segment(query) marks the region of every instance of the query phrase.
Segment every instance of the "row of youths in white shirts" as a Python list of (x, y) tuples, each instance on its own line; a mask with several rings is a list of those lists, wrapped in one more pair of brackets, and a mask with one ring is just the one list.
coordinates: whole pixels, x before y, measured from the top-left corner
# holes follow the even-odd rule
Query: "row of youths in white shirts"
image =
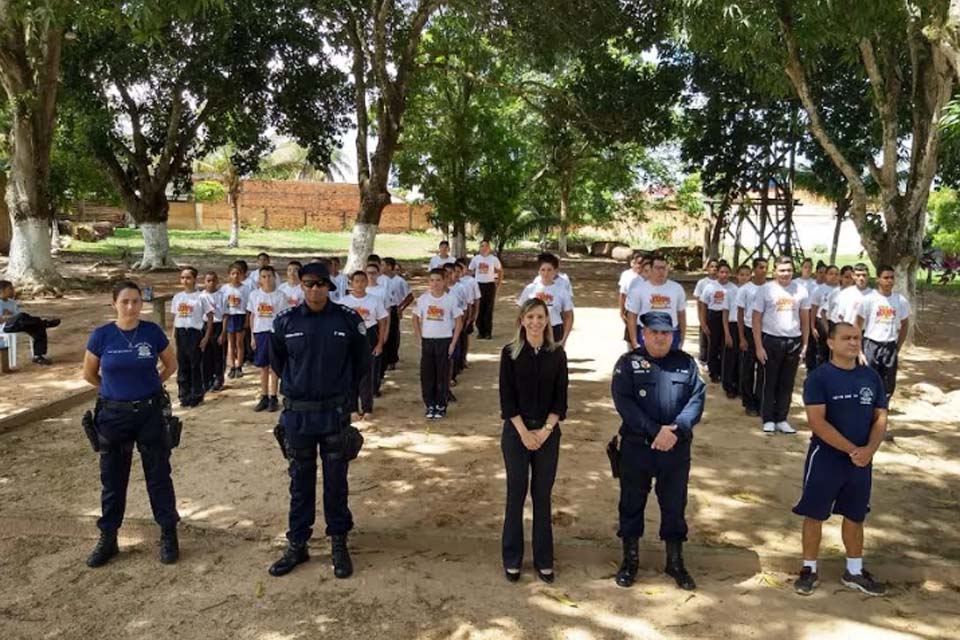
[[(748, 415), (762, 415), (764, 432), (794, 432), (785, 419), (796, 370), (791, 374), (791, 363), (806, 347), (810, 334), (825, 344), (827, 322), (848, 322), (862, 327), (864, 339), (863, 362), (878, 370), (890, 395), (894, 391), (896, 372), (896, 356), (907, 332), (910, 314), (909, 303), (901, 295), (891, 292), (894, 274), (892, 268), (884, 267), (878, 274), (878, 282), (884, 283), (883, 288), (875, 291), (866, 288), (868, 274), (864, 265), (844, 269), (844, 273), (858, 274), (845, 289), (835, 283), (840, 271), (835, 265), (818, 268), (818, 278), (812, 277), (812, 262), (804, 261), (800, 278), (792, 280), (793, 264), (787, 258), (777, 268), (791, 276), (767, 281), (767, 261), (759, 258), (754, 264), (751, 280), (747, 269), (740, 268), (739, 286), (729, 281), (730, 273), (728, 265), (721, 278), (707, 277), (698, 282), (694, 292), (698, 306), (706, 312), (722, 313), (723, 336), (717, 335), (714, 344), (723, 344), (722, 349), (735, 349), (752, 357), (722, 357), (720, 362), (733, 363), (727, 376), (715, 369), (711, 372), (713, 381), (720, 382), (726, 377), (725, 389), (730, 397), (741, 395)], [(676, 333), (675, 346), (681, 349), (686, 330), (686, 295), (680, 284), (666, 279), (667, 262), (659, 257), (645, 258), (635, 254), (630, 268), (622, 273), (619, 282), (621, 315), (626, 323), (630, 348), (637, 348), (639, 332), (632, 326), (640, 315), (651, 310), (667, 311), (672, 317)], [(822, 354), (807, 362), (810, 369), (830, 358)], [(770, 381), (762, 374), (771, 367), (778, 369)], [(777, 342), (785, 340), (799, 344), (787, 344), (786, 353)], [(715, 263), (707, 267), (716, 276)], [(760, 322), (755, 333), (752, 327), (758, 318)], [(772, 344), (773, 359), (766, 346)]]

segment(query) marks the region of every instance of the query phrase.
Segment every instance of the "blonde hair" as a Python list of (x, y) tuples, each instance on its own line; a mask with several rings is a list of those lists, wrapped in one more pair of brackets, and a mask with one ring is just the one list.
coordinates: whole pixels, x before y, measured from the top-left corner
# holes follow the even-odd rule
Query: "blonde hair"
[(517, 328), (513, 339), (510, 344), (511, 348), (511, 357), (514, 361), (518, 358), (526, 342), (526, 331), (522, 324), (522, 320), (524, 316), (536, 307), (541, 307), (547, 319), (547, 325), (544, 330), (544, 342), (542, 348), (548, 351), (554, 350), (556, 345), (554, 341), (552, 328), (549, 324), (549, 309), (544, 301), (538, 298), (530, 298), (521, 305), (517, 321)]

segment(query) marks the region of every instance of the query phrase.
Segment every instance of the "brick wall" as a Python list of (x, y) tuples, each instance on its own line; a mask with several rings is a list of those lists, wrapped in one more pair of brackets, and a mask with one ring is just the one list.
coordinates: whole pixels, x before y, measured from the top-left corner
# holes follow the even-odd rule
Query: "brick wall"
[[(240, 198), (240, 216), (242, 226), (293, 230), (305, 227), (322, 231), (338, 231), (351, 229), (359, 207), (358, 187), (353, 184), (282, 181), (260, 181), (250, 180), (244, 182)], [(195, 212), (194, 203), (175, 202), (170, 204), (169, 227), (175, 229), (229, 230), (232, 208), (225, 202), (199, 205), (199, 215)], [(430, 208), (422, 205), (390, 204), (383, 211), (380, 230), (386, 232), (399, 232), (430, 229), (428, 218)]]

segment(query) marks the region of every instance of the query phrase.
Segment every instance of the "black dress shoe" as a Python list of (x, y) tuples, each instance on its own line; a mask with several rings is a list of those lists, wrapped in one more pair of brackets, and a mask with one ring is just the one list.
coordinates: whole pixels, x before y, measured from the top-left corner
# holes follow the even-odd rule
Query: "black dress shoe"
[(555, 573), (551, 571), (551, 572), (547, 573), (537, 570), (536, 572), (539, 579), (545, 583), (550, 584), (554, 583), (555, 577)]
[(269, 400), (268, 396), (263, 395), (260, 399), (257, 405), (252, 410), (256, 412), (261, 412), (265, 410), (269, 407)]
[(49, 366), (53, 364), (51, 360), (41, 355), (37, 355), (32, 358), (32, 362), (39, 365), (44, 366)]
[(268, 403), (267, 411), (271, 412), (275, 412), (279, 410), (278, 396), (270, 396)]
[(331, 536), (331, 554), (335, 577), (339, 579), (344, 579), (350, 577), (353, 573), (353, 567), (347, 544), (347, 535), (339, 535)]
[(176, 527), (162, 531), (160, 539), (160, 562), (164, 564), (175, 564), (179, 558), (179, 548), (178, 537)]
[(52, 318), (48, 319), (43, 320), (47, 328), (55, 328), (61, 324), (61, 319), (57, 318)]
[(119, 553), (116, 533), (110, 533), (102, 532), (96, 545), (88, 557), (86, 561), (87, 566), (93, 568), (103, 566)]
[(504, 572), (506, 579), (510, 582), (515, 583), (519, 581), (520, 577), (520, 571), (512, 572), (505, 569)]
[(295, 567), (309, 560), (308, 548), (306, 543), (299, 544), (291, 542), (281, 558), (274, 563), (268, 570), (269, 574), (275, 577), (279, 577), (287, 574), (292, 571)]

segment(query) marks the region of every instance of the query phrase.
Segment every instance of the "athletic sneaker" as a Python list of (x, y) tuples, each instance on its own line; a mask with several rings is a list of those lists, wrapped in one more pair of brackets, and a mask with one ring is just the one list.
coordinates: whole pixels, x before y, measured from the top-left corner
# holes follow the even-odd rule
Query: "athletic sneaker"
[(773, 422), (764, 422), (762, 428), (763, 432), (767, 434), (771, 434), (775, 433), (776, 429), (776, 424)]
[(447, 407), (445, 406), (439, 406), (435, 408), (435, 416), (434, 414), (435, 419), (442, 419), (446, 417)]
[(819, 575), (810, 567), (803, 567), (798, 578), (794, 583), (795, 592), (801, 595), (811, 595), (819, 583)]
[(227, 377), (231, 379), (237, 378), (236, 373), (236, 369), (235, 367), (231, 367)]
[(431, 407), (426, 407), (425, 414), (425, 419), (432, 420), (436, 418), (436, 411), (434, 407), (430, 406)]
[(872, 596), (881, 596), (886, 595), (887, 590), (885, 585), (878, 583), (868, 571), (864, 570), (858, 575), (852, 575), (849, 571), (845, 571), (841, 579), (841, 583), (849, 588), (861, 591), (863, 593)]
[(796, 430), (786, 421), (781, 421), (776, 423), (776, 430), (782, 433), (787, 434), (797, 434)]

